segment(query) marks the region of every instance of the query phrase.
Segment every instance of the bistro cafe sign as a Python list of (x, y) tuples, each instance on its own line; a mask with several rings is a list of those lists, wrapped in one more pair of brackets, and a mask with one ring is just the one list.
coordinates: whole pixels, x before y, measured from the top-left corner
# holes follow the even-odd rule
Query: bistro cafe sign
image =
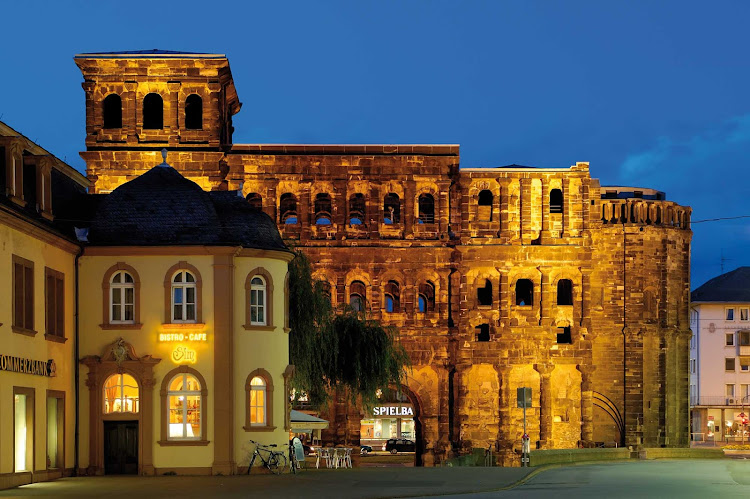
[(41, 361), (6, 355), (0, 354), (0, 371), (6, 371), (50, 377), (56, 377), (56, 365), (53, 359), (45, 361)]

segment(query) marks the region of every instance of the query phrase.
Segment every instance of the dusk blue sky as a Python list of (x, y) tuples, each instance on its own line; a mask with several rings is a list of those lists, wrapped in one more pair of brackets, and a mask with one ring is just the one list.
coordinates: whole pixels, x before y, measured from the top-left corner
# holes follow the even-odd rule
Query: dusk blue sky
[[(666, 191), (668, 199), (693, 207), (693, 220), (750, 215), (748, 164), (750, 157), (750, 66), (747, 55), (750, 2), (644, 1), (397, 1), (301, 2), (31, 2), (3, 3), (4, 28), (0, 32), (0, 119), (83, 172), (86, 166), (78, 154), (84, 147), (84, 97), (81, 74), (72, 59), (76, 53), (154, 48), (227, 54), (243, 108), (235, 118), (235, 143), (460, 143), (462, 167), (497, 166), (514, 163), (545, 167), (567, 167), (578, 161), (590, 161), (592, 175), (605, 183), (644, 186)], [(693, 225), (693, 289), (721, 271), (721, 255), (725, 257), (724, 272), (750, 263), (750, 220), (744, 219)]]

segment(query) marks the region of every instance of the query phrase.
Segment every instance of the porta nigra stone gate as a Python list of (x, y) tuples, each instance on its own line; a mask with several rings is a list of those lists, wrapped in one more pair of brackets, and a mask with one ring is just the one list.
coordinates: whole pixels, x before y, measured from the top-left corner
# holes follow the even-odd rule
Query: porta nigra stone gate
[[(517, 466), (522, 431), (522, 410), (516, 407), (516, 387), (532, 387), (533, 407), (526, 412), (532, 445), (541, 448), (574, 448), (598, 443), (652, 447), (688, 446), (688, 318), (691, 209), (666, 200), (661, 192), (634, 187), (603, 187), (590, 175), (588, 162), (552, 169), (513, 165), (496, 168), (460, 168), (457, 145), (233, 145), (232, 115), (241, 109), (227, 59), (224, 55), (150, 52), (78, 55), (75, 59), (83, 74), (86, 99), (86, 151), (82, 153), (95, 193), (108, 192), (161, 162), (160, 149), (168, 148), (170, 164), (206, 190), (241, 190), (247, 200), (276, 220), (282, 234), (310, 256), (317, 277), (327, 282), (333, 304), (353, 303), (384, 323), (395, 325), (414, 365), (402, 388), (414, 406), (418, 461), (430, 466), (466, 449), (493, 446), (503, 464)], [(363, 409), (336, 401), (325, 415), (332, 423), (323, 440), (358, 443)]]

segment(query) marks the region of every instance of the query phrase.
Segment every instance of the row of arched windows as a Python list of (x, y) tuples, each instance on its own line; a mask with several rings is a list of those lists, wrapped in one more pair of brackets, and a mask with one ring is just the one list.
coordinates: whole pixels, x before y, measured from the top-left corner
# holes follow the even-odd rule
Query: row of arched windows
[[(182, 366), (170, 377), (165, 378), (162, 391), (163, 417), (165, 418), (166, 440), (206, 440), (205, 416), (206, 406), (205, 399), (207, 392), (204, 379), (199, 372), (186, 366)], [(246, 383), (246, 429), (273, 427), (272, 403), (273, 385), (269, 373), (262, 369), (257, 369), (250, 374)], [(104, 382), (102, 392), (103, 414), (137, 414), (141, 411), (140, 400), (140, 386), (134, 377), (127, 373), (117, 373), (109, 376)]]
[[(477, 198), (477, 221), (489, 222), (497, 220), (497, 215), (494, 208), (494, 195), (490, 190), (484, 189), (479, 192)], [(561, 189), (550, 189), (549, 198), (549, 213), (563, 213), (563, 194)]]
[[(139, 311), (139, 295), (140, 281), (135, 268), (119, 263), (114, 269), (110, 269), (111, 276), (104, 284), (107, 290), (105, 300), (108, 305), (108, 311), (105, 317), (105, 325), (134, 325), (138, 323)], [(168, 289), (170, 310), (167, 315), (168, 323), (201, 323), (201, 281), (199, 271), (193, 266), (178, 265), (169, 270), (168, 279), (165, 283), (165, 292)], [(246, 278), (247, 326), (264, 326), (271, 325), (271, 311), (272, 285), (270, 281), (270, 274), (262, 269), (255, 269)]]
[[(318, 225), (331, 225), (333, 221), (333, 204), (331, 195), (327, 193), (317, 193), (314, 200), (314, 211), (313, 224)], [(298, 199), (293, 193), (283, 193), (279, 199), (279, 222), (285, 224), (299, 224)], [(350, 196), (348, 206), (348, 224), (354, 226), (363, 225), (368, 221), (365, 197), (362, 193), (356, 193)], [(383, 223), (387, 225), (402, 223), (401, 211), (402, 203), (397, 193), (387, 193), (383, 199)], [(435, 224), (435, 201), (433, 195), (428, 193), (423, 193), (417, 197), (417, 224)], [(249, 204), (257, 210), (262, 210), (263, 202), (262, 196), (257, 193), (249, 193), (246, 198)]]
[[(416, 311), (419, 313), (429, 313), (435, 311), (435, 286), (431, 281), (427, 280), (418, 284), (417, 289), (417, 296)], [(387, 313), (400, 312), (402, 309), (402, 303), (401, 299), (402, 295), (400, 282), (394, 280), (388, 280), (383, 287), (384, 295), (383, 308)], [(355, 280), (350, 283), (348, 301), (349, 306), (356, 311), (360, 312), (366, 310), (367, 298), (366, 286), (363, 281)], [(331, 287), (330, 283), (323, 281), (323, 289), (329, 300), (332, 300)]]
[[(163, 110), (163, 97), (157, 93), (149, 93), (143, 99), (143, 129), (164, 129)], [(103, 128), (108, 129), (122, 128), (122, 101), (120, 95), (112, 93), (106, 96), (103, 101)], [(184, 110), (185, 128), (189, 130), (199, 130), (203, 128), (203, 102), (201, 97), (195, 93), (186, 97)]]
[[(534, 283), (529, 279), (517, 279), (515, 286), (515, 304), (518, 306), (532, 306), (534, 303)], [(557, 290), (556, 301), (557, 305), (573, 305), (573, 285), (571, 279), (560, 279), (557, 283)], [(482, 287), (477, 287), (477, 304), (483, 306), (491, 306), (493, 299), (492, 282), (487, 278)]]

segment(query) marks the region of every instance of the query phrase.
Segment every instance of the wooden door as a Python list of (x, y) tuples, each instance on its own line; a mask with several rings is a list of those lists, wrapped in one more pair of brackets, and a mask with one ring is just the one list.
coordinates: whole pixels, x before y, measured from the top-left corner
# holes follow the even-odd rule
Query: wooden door
[(104, 421), (104, 458), (105, 474), (138, 474), (138, 421)]

